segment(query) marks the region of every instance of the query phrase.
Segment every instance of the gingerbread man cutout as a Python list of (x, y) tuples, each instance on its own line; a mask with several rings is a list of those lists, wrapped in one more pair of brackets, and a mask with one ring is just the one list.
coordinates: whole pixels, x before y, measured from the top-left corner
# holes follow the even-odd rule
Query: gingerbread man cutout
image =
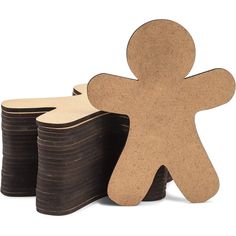
[(169, 20), (154, 20), (143, 25), (134, 32), (128, 44), (127, 51), (127, 58), (129, 66), (138, 80), (134, 80), (113, 75), (101, 74), (94, 77), (88, 85), (88, 94), (91, 104), (100, 110), (129, 115), (130, 121), (130, 130), (126, 144), (111, 177), (108, 188), (108, 194), (112, 200), (121, 205), (136, 205), (142, 200), (151, 185), (156, 172), (164, 164), (168, 169), (178, 187), (187, 199), (192, 202), (203, 202), (209, 199), (218, 191), (219, 181), (216, 173), (198, 136), (195, 125), (194, 118), (197, 111), (213, 108), (230, 100), (235, 90), (235, 84), (232, 75), (224, 69), (214, 69), (185, 79), (192, 67), (195, 57), (195, 48), (193, 40), (190, 35), (181, 25)]

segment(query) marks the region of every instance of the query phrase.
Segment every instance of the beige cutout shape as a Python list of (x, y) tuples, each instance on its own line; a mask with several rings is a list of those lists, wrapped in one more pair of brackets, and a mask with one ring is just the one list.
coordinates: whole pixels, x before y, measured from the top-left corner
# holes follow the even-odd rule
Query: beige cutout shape
[(212, 108), (225, 103), (231, 99), (235, 90), (235, 84), (232, 75), (224, 69), (215, 69), (184, 79), (192, 68), (195, 56), (195, 48), (193, 40), (188, 32), (180, 25), (170, 20), (154, 20), (143, 25), (134, 32), (128, 44), (127, 51), (127, 58), (129, 66), (138, 80), (134, 80), (113, 75), (105, 74), (96, 75), (89, 83), (88, 88), (89, 101), (98, 109), (109, 112), (125, 114), (130, 117), (130, 128), (128, 139), (111, 177), (108, 188), (108, 195), (112, 200), (121, 205), (136, 205), (141, 201), (147, 192), (159, 167), (165, 164), (179, 189), (190, 202), (203, 202), (209, 199), (218, 191), (219, 181), (216, 173), (198, 136), (195, 125), (194, 118), (198, 111)]
[(49, 124), (59, 125), (71, 123), (97, 112), (99, 111), (93, 107), (90, 103), (87, 96), (87, 84), (83, 85), (79, 85), (74, 88), (76, 91), (82, 93), (78, 96), (61, 97), (53, 98), (44, 98), (26, 99), (22, 99), (8, 100), (3, 102), (2, 105), (4, 108), (13, 109), (25, 109), (30, 108), (28, 109), (51, 108), (56, 108), (51, 111), (47, 112), (36, 119), (39, 122)]

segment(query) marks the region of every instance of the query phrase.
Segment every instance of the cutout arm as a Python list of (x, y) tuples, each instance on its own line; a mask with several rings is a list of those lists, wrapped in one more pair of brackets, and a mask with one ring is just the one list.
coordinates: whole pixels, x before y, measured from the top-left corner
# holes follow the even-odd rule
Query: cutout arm
[(186, 99), (194, 103), (193, 106), (198, 111), (213, 108), (217, 106), (221, 105), (229, 101), (232, 97), (235, 91), (235, 82), (233, 77), (227, 70), (221, 69), (214, 69), (188, 78), (184, 82), (184, 88), (186, 95)]
[(137, 81), (130, 79), (118, 76), (107, 74), (100, 74), (91, 79), (88, 85), (88, 97), (92, 105), (96, 107), (97, 109), (105, 111), (123, 114), (126, 114), (130, 107), (126, 102), (129, 94), (132, 94), (131, 90), (133, 89)]

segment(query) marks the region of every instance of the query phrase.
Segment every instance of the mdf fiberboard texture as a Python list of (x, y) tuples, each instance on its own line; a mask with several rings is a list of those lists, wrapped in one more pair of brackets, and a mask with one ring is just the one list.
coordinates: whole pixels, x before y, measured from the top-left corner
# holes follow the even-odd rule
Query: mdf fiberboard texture
[(195, 57), (195, 46), (191, 35), (179, 24), (169, 20), (153, 20), (139, 27), (130, 38), (127, 49), (127, 59), (130, 69), (137, 78), (136, 80), (108, 74), (100, 74), (94, 77), (88, 84), (88, 97), (93, 106), (100, 110), (115, 113), (126, 114), (130, 119), (130, 128), (127, 141), (110, 179), (108, 187), (108, 195), (112, 200), (121, 205), (137, 205), (143, 198), (150, 187), (156, 172), (162, 165), (166, 166), (178, 187), (186, 198), (191, 202), (203, 202), (215, 195), (219, 187), (219, 181), (215, 170), (210, 161), (197, 133), (194, 118), (198, 111), (212, 108), (225, 103), (231, 99), (235, 90), (235, 83), (232, 75), (224, 69), (214, 69), (185, 79), (192, 67)]

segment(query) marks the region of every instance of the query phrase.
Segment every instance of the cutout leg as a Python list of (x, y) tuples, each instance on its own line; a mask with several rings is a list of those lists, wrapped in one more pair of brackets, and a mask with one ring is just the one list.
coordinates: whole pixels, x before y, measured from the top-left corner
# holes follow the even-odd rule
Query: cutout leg
[[(184, 195), (189, 201), (194, 203), (206, 201), (216, 194), (219, 188), (219, 180), (214, 168), (211, 163), (207, 155), (195, 130), (192, 130), (192, 134), (191, 136), (189, 130), (182, 130), (181, 136), (178, 143), (175, 142), (173, 147), (170, 148), (178, 163), (176, 163), (170, 160), (168, 164), (168, 169), (171, 175), (179, 188)], [(182, 146), (185, 148), (178, 148)]]
[[(137, 205), (141, 201), (142, 201), (149, 189), (152, 183), (156, 173), (159, 168), (162, 164), (157, 164), (156, 160), (152, 161), (150, 157), (153, 157), (153, 154), (147, 146), (151, 144), (138, 143), (134, 141), (133, 135), (135, 136), (140, 135), (136, 134), (129, 134), (129, 138), (121, 155), (114, 170), (108, 185), (108, 195), (112, 200), (120, 205)], [(141, 140), (140, 138), (136, 140)]]

